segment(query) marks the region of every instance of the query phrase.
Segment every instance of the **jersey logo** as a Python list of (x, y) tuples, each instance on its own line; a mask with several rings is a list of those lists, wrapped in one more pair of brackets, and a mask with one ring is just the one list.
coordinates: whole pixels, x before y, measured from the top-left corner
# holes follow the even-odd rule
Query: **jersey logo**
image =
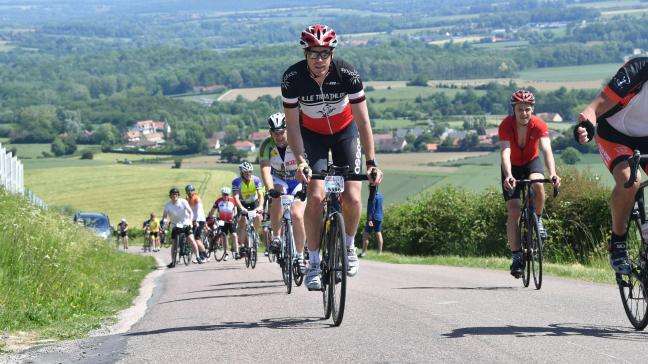
[(329, 85), (333, 86), (338, 84), (338, 82), (336, 81), (331, 81), (326, 84)]
[(296, 71), (292, 71), (284, 76), (281, 83), (281, 88), (286, 89), (290, 86), (290, 79), (296, 75), (297, 75), (297, 73)]
[(323, 117), (327, 117), (336, 110), (335, 109), (335, 108), (329, 104), (324, 104), (321, 110), (319, 111), (318, 111), (322, 116)]
[(627, 84), (631, 84), (629, 83), (631, 82), (629, 77), (626, 73), (622, 73), (619, 78), (615, 78), (615, 80), (616, 86), (620, 88)]
[(358, 71), (352, 71), (348, 69), (344, 68), (340, 68), (340, 70), (343, 74), (344, 73), (350, 77), (350, 80), (352, 84), (356, 84), (360, 83), (360, 77)]

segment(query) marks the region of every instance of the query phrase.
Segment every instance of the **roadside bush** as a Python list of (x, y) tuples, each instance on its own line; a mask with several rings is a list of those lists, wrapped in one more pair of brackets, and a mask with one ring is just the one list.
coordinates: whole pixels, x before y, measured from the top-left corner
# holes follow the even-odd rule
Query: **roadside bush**
[(93, 152), (89, 150), (86, 150), (82, 152), (81, 159), (87, 160), (91, 160), (94, 158), (94, 154)]
[(581, 157), (581, 153), (576, 149), (572, 147), (568, 147), (563, 151), (561, 152), (560, 157), (562, 161), (566, 164), (571, 165), (573, 165), (580, 161)]
[[(458, 188), (451, 187), (432, 191), (417, 200), (386, 208), (383, 224), (383, 233), (386, 250), (404, 254), (419, 255), (500, 256), (509, 254), (505, 233), (506, 210), (501, 191), (493, 189), (477, 193)], [(550, 235), (545, 245), (545, 258), (555, 262), (585, 262), (604, 253), (610, 228), (610, 216), (608, 206), (608, 191), (592, 176), (572, 168), (562, 168), (563, 184), (558, 198), (551, 197), (552, 189), (547, 186), (547, 200), (544, 221)]]

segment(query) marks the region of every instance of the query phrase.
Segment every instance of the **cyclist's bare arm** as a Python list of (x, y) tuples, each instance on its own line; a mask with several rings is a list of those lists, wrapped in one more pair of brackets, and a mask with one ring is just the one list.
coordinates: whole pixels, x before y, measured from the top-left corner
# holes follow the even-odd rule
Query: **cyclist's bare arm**
[(262, 189), (258, 189), (257, 191), (257, 195), (259, 202), (257, 210), (262, 211), (264, 204), (264, 200), (265, 200), (263, 191)]
[(549, 137), (542, 137), (540, 140), (540, 145), (543, 152), (544, 161), (546, 166), (549, 171), (549, 177), (553, 182), (554, 186), (559, 187), (560, 185), (560, 179), (556, 172), (554, 156), (552, 151), (551, 142)]
[(510, 159), (511, 154), (510, 143), (509, 141), (500, 141), (501, 153), (501, 167), (504, 173), (505, 178), (504, 181), (504, 187), (508, 190), (515, 188), (515, 180), (512, 176), (512, 169)]
[(185, 210), (188, 211), (190, 218), (191, 221), (194, 221), (194, 216), (193, 211), (189, 205), (188, 203), (186, 204), (185, 205)]
[(273, 179), (271, 175), (271, 169), (270, 162), (266, 160), (262, 160), (264, 161), (260, 161), (261, 177), (264, 184), (266, 188), (266, 190), (273, 189), (274, 189)]
[(240, 192), (238, 191), (237, 190), (234, 194), (234, 198), (236, 202), (237, 207), (242, 211), (245, 211), (244, 207), (242, 205), (240, 198)]
[[(373, 135), (370, 122), (366, 100), (358, 103), (351, 104), (352, 113), (355, 121), (358, 128), (361, 144), (364, 150), (366, 160), (375, 160), (375, 152)], [(380, 184), (382, 179), (382, 173), (376, 169), (377, 174), (373, 184), (376, 185)], [(368, 174), (371, 174), (371, 171), (367, 170)]]
[(309, 181), (303, 174), (303, 168), (307, 166), (306, 159), (304, 153), (304, 147), (299, 122), (299, 108), (288, 108), (284, 107), (284, 111), (286, 119), (287, 129), (287, 137), (288, 143), (296, 159), (299, 166), (297, 171), (296, 178), (300, 181)]

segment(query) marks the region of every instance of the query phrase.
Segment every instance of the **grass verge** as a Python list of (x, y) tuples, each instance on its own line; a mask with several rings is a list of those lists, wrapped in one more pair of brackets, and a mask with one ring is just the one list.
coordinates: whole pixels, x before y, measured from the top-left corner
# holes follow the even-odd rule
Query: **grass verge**
[[(363, 258), (369, 260), (395, 264), (405, 264), (438, 265), (464, 267), (492, 269), (509, 271), (510, 259), (502, 257), (471, 257), (449, 256), (409, 256), (386, 252), (380, 255), (377, 252), (369, 250)], [(564, 264), (548, 263), (546, 261), (543, 265), (543, 274), (551, 276), (581, 280), (591, 282), (600, 283), (615, 284), (614, 275), (607, 265), (606, 261), (601, 260), (587, 266), (579, 264)]]
[[(113, 247), (84, 229), (73, 224), (67, 218), (53, 212), (44, 211), (30, 206), (23, 200), (0, 191), (0, 239), (0, 330), (22, 336), (28, 331), (30, 338), (36, 340), (46, 338), (62, 339), (81, 337), (115, 315), (120, 310), (129, 306), (138, 293), (141, 280), (156, 266), (153, 257), (144, 257), (116, 252)], [(6, 344), (4, 335), (0, 341), (0, 352)]]

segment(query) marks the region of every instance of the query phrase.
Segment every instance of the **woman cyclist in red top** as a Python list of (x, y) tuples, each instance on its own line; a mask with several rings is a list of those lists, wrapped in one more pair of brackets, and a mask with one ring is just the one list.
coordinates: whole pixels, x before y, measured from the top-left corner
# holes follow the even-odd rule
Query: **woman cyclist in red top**
[[(533, 93), (525, 90), (517, 90), (512, 95), (510, 100), (513, 112), (502, 121), (499, 127), (499, 136), (501, 148), (501, 170), (503, 193), (507, 208), (508, 216), (506, 226), (508, 241), (512, 254), (511, 274), (518, 279), (521, 275), (523, 267), (522, 254), (519, 239), (518, 223), (521, 215), (520, 189), (516, 184), (516, 179), (543, 179), (543, 166), (539, 158), (539, 145), (542, 149), (544, 160), (555, 188), (560, 185), (560, 179), (557, 175), (547, 125), (538, 117), (533, 114), (535, 99)], [(545, 194), (543, 184), (537, 183), (532, 186), (535, 193), (535, 199), (534, 203), (542, 235), (547, 235), (540, 218), (544, 205)]]

